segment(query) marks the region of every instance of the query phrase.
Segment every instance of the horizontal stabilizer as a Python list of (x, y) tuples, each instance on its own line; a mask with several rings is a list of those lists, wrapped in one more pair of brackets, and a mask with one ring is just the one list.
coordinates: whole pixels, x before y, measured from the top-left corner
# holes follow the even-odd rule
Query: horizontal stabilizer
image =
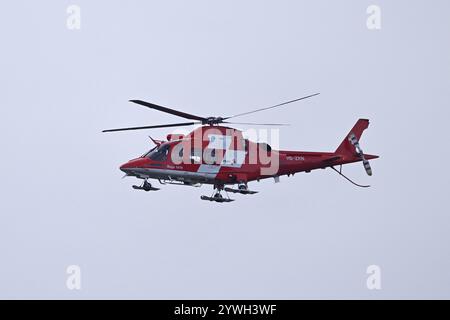
[(332, 156), (334, 157), (330, 157), (323, 160), (321, 161), (328, 163), (336, 161), (341, 159), (343, 157), (339, 156)]

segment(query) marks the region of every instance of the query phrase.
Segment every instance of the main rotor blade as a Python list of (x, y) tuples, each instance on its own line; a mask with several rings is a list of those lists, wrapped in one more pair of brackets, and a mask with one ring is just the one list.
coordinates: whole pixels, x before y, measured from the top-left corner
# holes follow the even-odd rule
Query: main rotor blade
[(262, 111), (278, 107), (285, 105), (302, 100), (315, 96), (319, 95), (321, 93), (318, 93), (310, 95), (300, 98), (296, 99), (279, 104), (273, 106), (262, 108), (247, 112), (239, 114), (224, 118), (225, 120), (228, 119), (237, 117)]
[(190, 114), (172, 109), (154, 104), (145, 101), (139, 100), (131, 100), (129, 101), (143, 106), (163, 112), (171, 114), (188, 119), (203, 121), (207, 120), (206, 119), (206, 118)]
[(268, 123), (248, 123), (234, 122), (230, 122), (224, 121), (223, 123), (229, 124), (242, 125), (252, 125), (269, 126), (288, 126), (291, 124), (286, 124)]
[(147, 129), (162, 128), (171, 127), (186, 126), (198, 124), (200, 124), (203, 122), (187, 122), (183, 123), (178, 123), (162, 125), (145, 126), (137, 127), (132, 127), (124, 128), (112, 129), (104, 130), (101, 132), (114, 132), (121, 131), (138, 130)]

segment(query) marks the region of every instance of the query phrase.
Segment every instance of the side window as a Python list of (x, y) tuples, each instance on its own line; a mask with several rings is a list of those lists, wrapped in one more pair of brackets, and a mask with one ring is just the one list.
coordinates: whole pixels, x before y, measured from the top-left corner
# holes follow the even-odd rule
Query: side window
[(204, 162), (207, 164), (218, 164), (218, 156), (216, 150), (217, 149), (205, 149), (204, 154)]

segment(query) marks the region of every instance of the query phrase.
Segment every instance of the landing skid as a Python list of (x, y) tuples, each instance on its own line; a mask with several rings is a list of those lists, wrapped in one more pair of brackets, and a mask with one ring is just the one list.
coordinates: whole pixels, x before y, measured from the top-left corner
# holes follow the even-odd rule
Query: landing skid
[(161, 189), (159, 188), (151, 187), (148, 189), (145, 188), (141, 186), (133, 185), (132, 188), (137, 190), (152, 191), (157, 191)]
[(148, 192), (149, 191), (157, 191), (161, 189), (157, 188), (156, 188), (151, 185), (148, 181), (144, 180), (144, 182), (141, 186), (133, 185), (133, 189), (138, 190), (143, 190)]
[(227, 192), (236, 193), (245, 194), (243, 195), (255, 194), (259, 192), (257, 191), (253, 191), (246, 189), (238, 189), (228, 188), (229, 187), (223, 189)]
[(222, 197), (212, 196), (211, 197), (202, 195), (200, 200), (213, 201), (221, 203), (226, 202), (230, 202), (234, 201), (234, 199), (226, 198)]

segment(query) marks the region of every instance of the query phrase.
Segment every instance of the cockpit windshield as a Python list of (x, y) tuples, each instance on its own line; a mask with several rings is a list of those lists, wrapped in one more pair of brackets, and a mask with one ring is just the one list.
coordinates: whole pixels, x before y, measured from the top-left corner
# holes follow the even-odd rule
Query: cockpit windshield
[(154, 151), (156, 148), (157, 150), (157, 146), (153, 148), (152, 149), (141, 156), (141, 158), (143, 158), (148, 157), (150, 153)]
[(142, 157), (146, 157), (152, 159), (150, 160), (159, 161), (165, 161), (167, 158), (169, 151), (170, 146), (169, 144), (165, 144), (156, 147), (152, 149), (147, 153)]

